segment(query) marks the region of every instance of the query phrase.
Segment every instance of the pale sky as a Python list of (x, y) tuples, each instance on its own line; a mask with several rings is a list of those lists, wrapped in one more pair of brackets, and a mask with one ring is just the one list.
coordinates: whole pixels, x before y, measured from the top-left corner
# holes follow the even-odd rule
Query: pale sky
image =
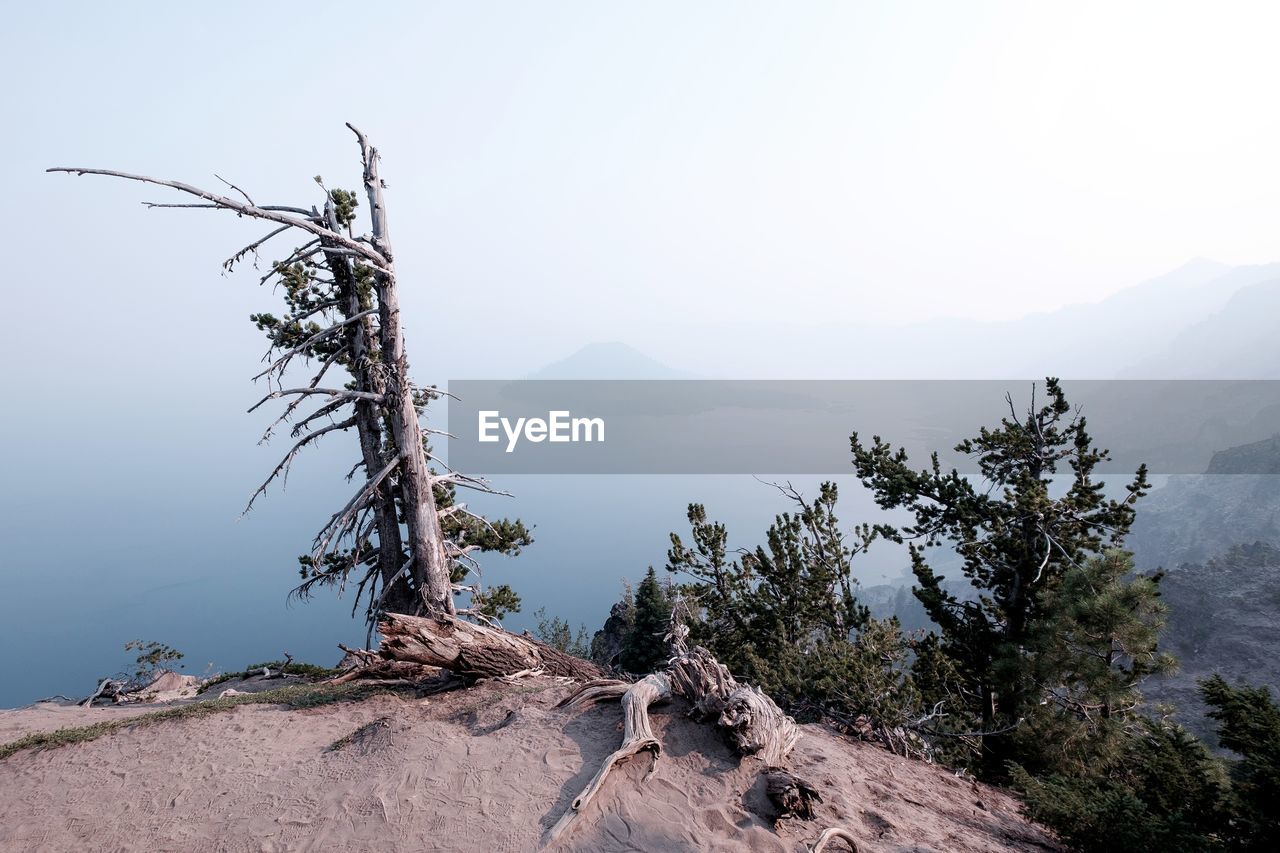
[[(321, 198), (313, 174), (340, 188), (359, 185), (357, 149), (343, 121), (358, 123), (382, 150), (413, 373), (419, 382), (530, 372), (593, 341), (622, 340), (655, 354), (697, 347), (700, 328), (904, 321), (950, 316), (999, 319), (1100, 298), (1203, 256), (1234, 265), (1280, 260), (1280, 112), (1276, 108), (1278, 6), (1266, 3), (554, 2), (224, 2), (8, 4), (0, 37), (4, 131), (0, 138), (6, 327), (5, 489), (0, 490), (0, 638), (11, 647), (42, 631), (75, 646), (24, 659), (28, 678), (89, 648), (117, 650), (129, 633), (248, 660), (287, 649), (330, 654), (334, 637), (315, 629), (316, 607), (360, 634), (331, 598), (275, 621), (315, 522), (346, 499), (350, 446), (327, 445), (241, 524), (242, 503), (283, 450), (254, 444), (270, 416), (244, 412), (263, 392), (248, 384), (265, 343), (246, 317), (279, 304), (250, 271), (222, 278), (220, 260), (269, 229), (209, 211), (144, 210), (139, 200), (179, 200), (159, 190), (98, 178), (43, 174), (47, 166), (109, 167), (217, 186), (216, 171), (264, 202), (310, 204)], [(547, 528), (539, 558), (554, 566), (581, 541), (546, 508), (569, 491), (513, 508)], [(620, 576), (643, 570), (643, 556), (597, 570), (599, 617)], [(629, 532), (662, 553), (667, 521)], [(662, 507), (677, 525), (684, 502), (702, 495), (685, 486)], [(197, 583), (202, 607), (160, 590)], [(500, 575), (539, 603), (537, 581)], [(102, 658), (89, 656), (82, 681), (107, 670)], [(45, 613), (71, 625), (51, 633)]]
[[(423, 282), (423, 311), (434, 301), (452, 315), (502, 311), (503, 326), (541, 314), (550, 326), (606, 328), (622, 314), (630, 322), (840, 318), (877, 320), (946, 315), (1004, 318), (1100, 297), (1203, 255), (1232, 264), (1274, 261), (1280, 216), (1280, 114), (1274, 108), (1278, 6), (1260, 3), (385, 3), (361, 12), (348, 3), (67, 5), (9, 12), (3, 55), (10, 131), (0, 141), (8, 191), (7, 229), (49, 245), (48, 220), (31, 221), (32, 202), (112, 215), (111, 239), (148, 232), (170, 245), (191, 288), (211, 276), (210, 259), (234, 242), (231, 235), (193, 239), (199, 224), (125, 204), (156, 192), (43, 177), (36, 167), (67, 162), (128, 168), (211, 182), (214, 170), (279, 201), (306, 199), (317, 171), (336, 184), (353, 182), (353, 149), (341, 121), (354, 119), (383, 149), (401, 266)], [(59, 243), (84, 243), (88, 217), (64, 212)]]

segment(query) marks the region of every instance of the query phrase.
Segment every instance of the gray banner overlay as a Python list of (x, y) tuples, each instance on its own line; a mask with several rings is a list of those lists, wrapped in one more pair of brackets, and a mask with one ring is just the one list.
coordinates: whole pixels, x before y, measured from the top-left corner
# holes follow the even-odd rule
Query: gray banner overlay
[[(447, 458), (451, 467), (468, 474), (843, 474), (852, 472), (849, 436), (855, 430), (867, 444), (875, 434), (908, 451), (915, 467), (927, 466), (930, 453), (937, 451), (945, 468), (976, 474), (975, 461), (953, 452), (957, 443), (1013, 414), (1024, 418), (1034, 392), (1037, 407), (1045, 402), (1043, 381), (868, 380), (836, 381), (658, 380), (459, 380), (449, 382)], [(1273, 474), (1277, 450), (1268, 440), (1280, 433), (1280, 380), (1063, 380), (1066, 396), (1084, 417), (1097, 445), (1111, 450), (1112, 458), (1096, 469), (1101, 474), (1130, 474), (1144, 462), (1154, 474), (1229, 473)], [(1261, 442), (1256, 452), (1242, 447)]]

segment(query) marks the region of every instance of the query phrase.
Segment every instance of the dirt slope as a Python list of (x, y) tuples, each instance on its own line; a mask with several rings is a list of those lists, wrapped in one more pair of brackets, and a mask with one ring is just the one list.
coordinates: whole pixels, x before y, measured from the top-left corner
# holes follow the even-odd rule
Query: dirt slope
[[(615, 704), (567, 712), (552, 707), (568, 688), (534, 679), (515, 686), (494, 683), (422, 699), (388, 695), (303, 710), (251, 704), (218, 714), (115, 731), (91, 742), (40, 752), (22, 751), (0, 762), (0, 850), (346, 851), (433, 850), (510, 852), (535, 850), (543, 833), (619, 741), (621, 713)], [(613, 777), (571, 836), (569, 849), (599, 851), (802, 851), (824, 826), (838, 822), (856, 833), (862, 851), (1023, 851), (1057, 849), (1047, 834), (1021, 817), (1014, 798), (923, 763), (906, 761), (873, 746), (842, 740), (819, 728), (807, 726), (792, 759), (792, 769), (818, 786), (826, 799), (814, 823), (783, 822), (776, 832), (757, 812), (765, 813), (765, 800), (755, 787), (756, 761), (739, 763), (710, 727), (686, 720), (682, 703), (653, 709), (664, 752), (654, 778), (642, 783), (648, 759), (634, 759)], [(118, 709), (38, 708), (0, 712), (0, 729), (6, 740), (26, 731), (77, 725), (122, 712)]]

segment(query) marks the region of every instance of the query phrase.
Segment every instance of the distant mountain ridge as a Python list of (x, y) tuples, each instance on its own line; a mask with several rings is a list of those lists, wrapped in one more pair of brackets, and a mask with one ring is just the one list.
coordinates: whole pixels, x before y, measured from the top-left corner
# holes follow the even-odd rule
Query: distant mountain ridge
[(1006, 321), (952, 318), (889, 325), (818, 316), (812, 323), (719, 323), (677, 328), (673, 341), (655, 352), (663, 360), (688, 367), (707, 377), (757, 379), (1001, 379), (1058, 376), (1069, 379), (1149, 378), (1280, 377), (1280, 356), (1280, 345), (1270, 343), (1264, 323), (1280, 305), (1280, 263), (1234, 267), (1198, 258), (1166, 274), (1121, 291), (1099, 302), (1075, 304)]
[(1280, 434), (1261, 441), (1217, 452), (1212, 458), (1206, 473), (1214, 475), (1273, 475), (1280, 474)]
[(1249, 468), (1276, 464), (1275, 438), (1222, 451), (1215, 455), (1206, 474), (1171, 476), (1167, 483), (1138, 502), (1136, 520), (1125, 544), (1135, 553), (1140, 571), (1149, 571), (1160, 567), (1175, 570), (1183, 564), (1204, 562), (1243, 542), (1266, 541), (1280, 543), (1280, 473), (1249, 473)]
[(1275, 332), (1276, 317), (1280, 316), (1280, 270), (1274, 264), (1263, 267), (1241, 268), (1267, 277), (1236, 290), (1222, 307), (1179, 332), (1167, 345), (1124, 371), (1122, 375), (1129, 378), (1243, 379), (1280, 379), (1280, 339)]
[(573, 380), (578, 379), (613, 379), (624, 380), (641, 379), (652, 380), (693, 378), (693, 375), (670, 367), (626, 344), (614, 341), (588, 344), (570, 355), (531, 373), (525, 378), (538, 380), (557, 379)]
[(716, 323), (656, 330), (636, 347), (619, 341), (589, 343), (566, 357), (527, 375), (535, 379), (679, 379), (700, 377), (750, 379), (1029, 379), (1051, 375), (1069, 379), (1213, 379), (1280, 378), (1280, 337), (1272, 333), (1272, 318), (1280, 314), (1280, 263), (1232, 267), (1209, 259), (1195, 259), (1168, 273), (1120, 291), (1098, 302), (1075, 304), (1006, 321), (948, 318), (891, 325), (818, 317), (811, 323)]

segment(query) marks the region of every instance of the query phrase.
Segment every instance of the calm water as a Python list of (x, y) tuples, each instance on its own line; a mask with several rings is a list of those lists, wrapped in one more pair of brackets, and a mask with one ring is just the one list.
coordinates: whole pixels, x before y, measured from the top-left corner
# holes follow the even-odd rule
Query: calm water
[[(244, 520), (237, 517), (258, 471), (238, 457), (216, 476), (207, 466), (166, 466), (160, 460), (107, 457), (82, 471), (82, 481), (65, 493), (47, 479), (5, 494), (3, 597), (0, 601), (0, 640), (7, 651), (0, 681), (0, 707), (13, 707), (53, 694), (87, 695), (100, 677), (122, 670), (131, 660), (122, 645), (133, 638), (161, 641), (186, 652), (184, 672), (200, 675), (290, 653), (297, 659), (332, 665), (340, 656), (336, 643), (364, 644), (364, 622), (351, 616), (352, 599), (324, 591), (308, 602), (289, 602), (286, 595), (297, 581), (296, 556), (305, 550), (316, 527), (347, 496), (342, 453), (330, 450), (300, 464), (285, 494), (274, 491)], [(786, 502), (773, 489), (747, 477), (687, 477), (523, 476), (504, 478), (499, 485), (517, 497), (467, 496), (474, 508), (519, 516), (535, 526), (535, 543), (517, 558), (485, 560), (487, 583), (510, 583), (524, 598), (523, 612), (507, 619), (509, 629), (532, 628), (538, 607), (595, 631), (620, 595), (622, 577), (638, 578), (649, 564), (663, 565), (670, 531), (686, 530), (685, 504), (696, 499), (729, 525), (732, 544), (753, 546)], [(905, 561), (888, 551), (875, 559), (881, 570), (898, 573)], [(861, 513), (852, 481), (845, 501), (847, 521), (854, 522)], [(803, 479), (796, 484), (813, 491), (816, 483)]]

